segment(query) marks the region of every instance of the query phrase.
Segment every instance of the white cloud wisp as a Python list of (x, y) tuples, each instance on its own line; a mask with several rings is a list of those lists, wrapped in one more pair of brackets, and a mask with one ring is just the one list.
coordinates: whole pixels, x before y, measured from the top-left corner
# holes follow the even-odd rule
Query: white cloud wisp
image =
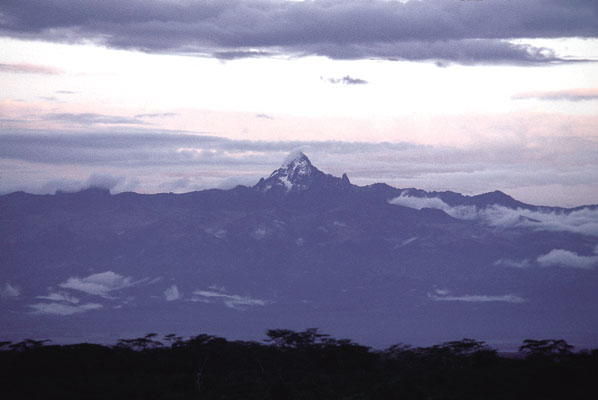
[(192, 293), (197, 296), (191, 301), (205, 301), (210, 302), (210, 299), (221, 300), (225, 306), (235, 309), (242, 310), (244, 309), (243, 306), (263, 306), (268, 305), (269, 301), (258, 299), (253, 298), (248, 296), (242, 296), (234, 294), (233, 295), (212, 291), (201, 290), (197, 290)]
[(20, 294), (20, 290), (16, 287), (10, 284), (10, 283), (6, 283), (1, 287), (0, 288), (0, 298), (6, 299), (9, 298), (15, 298), (19, 296)]
[(133, 278), (120, 275), (111, 271), (105, 271), (107, 272), (98, 273), (90, 275), (84, 278), (75, 277), (71, 277), (65, 282), (60, 284), (59, 287), (80, 291), (92, 295), (96, 295), (104, 297), (108, 297), (109, 293), (118, 290), (133, 286), (140, 282), (134, 282)]
[(598, 268), (598, 255), (592, 256), (587, 256), (579, 255), (574, 252), (562, 249), (552, 249), (549, 253), (542, 255), (537, 258), (537, 262), (544, 267), (560, 267), (567, 268), (590, 269)]
[(173, 284), (164, 291), (164, 294), (166, 301), (173, 301), (178, 300), (183, 298), (182, 294), (179, 290), (176, 284)]
[(33, 309), (32, 313), (37, 314), (52, 315), (65, 316), (82, 313), (93, 310), (97, 310), (103, 308), (102, 304), (93, 303), (89, 303), (81, 305), (75, 305), (59, 303), (39, 303), (28, 306)]
[(388, 201), (388, 203), (416, 209), (431, 208), (442, 210), (454, 218), (468, 220), (480, 220), (490, 226), (501, 228), (511, 228), (520, 227), (538, 230), (559, 231), (577, 233), (585, 235), (598, 236), (598, 209), (587, 207), (564, 211), (545, 211), (541, 208), (536, 210), (519, 208), (515, 209), (495, 204), (482, 208), (471, 205), (459, 206), (450, 206), (438, 197), (421, 197), (402, 195)]
[(475, 302), (473, 303), (482, 302), (482, 303), (489, 302), (523, 303), (527, 300), (519, 296), (514, 294), (496, 295), (460, 295), (462, 296), (449, 295), (450, 292), (447, 290), (435, 290), (435, 293), (428, 293), (429, 298), (435, 301), (447, 301), (470, 302)]

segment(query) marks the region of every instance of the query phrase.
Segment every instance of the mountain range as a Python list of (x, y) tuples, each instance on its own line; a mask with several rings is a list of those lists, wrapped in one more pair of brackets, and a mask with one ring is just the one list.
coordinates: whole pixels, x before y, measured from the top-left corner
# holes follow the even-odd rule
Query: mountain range
[(112, 343), (121, 338), (142, 336), (149, 332), (186, 334), (209, 333), (233, 339), (260, 340), (268, 328), (304, 329), (314, 326), (336, 337), (345, 337), (380, 348), (400, 342), (419, 345), (470, 337), (504, 349), (514, 348), (526, 338), (563, 338), (580, 347), (598, 346), (598, 207), (594, 205), (572, 208), (546, 207), (522, 203), (499, 191), (472, 196), (457, 193), (395, 188), (382, 183), (365, 186), (353, 185), (345, 173), (339, 178), (318, 170), (303, 153), (292, 153), (278, 170), (251, 187), (239, 186), (229, 190), (209, 190), (180, 194), (111, 193), (106, 188), (92, 187), (79, 192), (36, 195), (18, 192), (0, 196), (0, 340), (51, 339), (57, 342), (95, 342)]

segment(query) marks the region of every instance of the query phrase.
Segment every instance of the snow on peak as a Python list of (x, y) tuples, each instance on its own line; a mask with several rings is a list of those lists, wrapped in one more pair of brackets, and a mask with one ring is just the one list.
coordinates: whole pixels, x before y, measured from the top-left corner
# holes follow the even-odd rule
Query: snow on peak
[(255, 187), (262, 191), (268, 191), (272, 189), (285, 192), (296, 192), (306, 190), (314, 186), (330, 185), (332, 186), (344, 184), (350, 184), (346, 175), (342, 179), (326, 175), (313, 166), (308, 157), (302, 151), (296, 150), (290, 153), (285, 159), (281, 168), (276, 170), (266, 179), (261, 179)]
[(282, 164), (282, 168), (284, 168), (293, 163), (307, 158), (304, 153), (300, 150), (299, 149), (295, 149), (290, 152), (284, 159)]
[(304, 153), (298, 151), (296, 152), (292, 152), (285, 160), (282, 167), (279, 171), (290, 179), (295, 180), (299, 176), (307, 176), (311, 175), (313, 167), (310, 161)]

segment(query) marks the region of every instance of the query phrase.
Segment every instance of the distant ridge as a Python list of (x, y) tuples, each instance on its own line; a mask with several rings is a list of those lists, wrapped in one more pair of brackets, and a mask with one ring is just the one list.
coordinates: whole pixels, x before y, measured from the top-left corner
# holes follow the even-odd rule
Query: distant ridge
[(201, 331), (233, 338), (262, 339), (264, 330), (273, 326), (303, 329), (315, 326), (338, 337), (349, 337), (379, 348), (403, 341), (419, 345), (473, 336), (503, 349), (512, 349), (528, 338), (560, 337), (577, 346), (597, 346), (598, 318), (594, 305), (598, 302), (598, 210), (594, 206), (571, 209), (531, 206), (498, 191), (471, 196), (448, 191), (440, 192), (395, 188), (383, 183), (364, 186), (353, 185), (345, 173), (339, 178), (318, 170), (304, 153), (296, 152), (279, 168), (253, 186), (240, 186), (227, 190), (214, 189), (180, 194), (111, 193), (108, 189), (94, 187), (74, 193), (59, 192), (54, 195), (32, 195), (21, 192), (0, 196), (0, 333), (3, 340), (20, 340), (33, 337), (65, 341), (105, 341), (107, 337), (140, 337), (148, 332), (190, 334)]

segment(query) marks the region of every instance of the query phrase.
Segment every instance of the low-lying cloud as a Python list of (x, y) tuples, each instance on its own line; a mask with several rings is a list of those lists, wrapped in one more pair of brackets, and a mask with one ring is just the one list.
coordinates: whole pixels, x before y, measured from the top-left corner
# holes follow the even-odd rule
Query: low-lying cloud
[(4, 299), (15, 298), (19, 297), (20, 293), (20, 291), (18, 288), (7, 282), (2, 286), (0, 288), (0, 298)]
[(493, 263), (494, 266), (508, 267), (515, 268), (528, 268), (532, 266), (532, 263), (530, 259), (525, 259), (519, 260), (503, 258), (498, 260)]
[(452, 208), (438, 197), (420, 197), (405, 195), (400, 196), (390, 200), (389, 203), (406, 207), (415, 209), (420, 210), (424, 208), (429, 208), (438, 209), (446, 211)]
[(105, 272), (93, 274), (83, 278), (75, 277), (71, 277), (65, 282), (60, 284), (59, 287), (80, 291), (87, 294), (108, 297), (111, 292), (134, 286), (139, 282), (134, 282), (132, 277), (125, 277), (111, 271), (107, 271)]
[(598, 255), (590, 256), (584, 256), (568, 250), (560, 249), (553, 249), (547, 254), (539, 256), (537, 259), (538, 264), (544, 267), (559, 267), (568, 268), (591, 269), (598, 267)]
[(63, 292), (50, 292), (48, 295), (44, 296), (36, 296), (36, 298), (54, 301), (61, 302), (65, 302), (73, 304), (77, 304), (79, 303), (79, 299), (67, 293)]
[(496, 295), (461, 295), (457, 296), (453, 295), (450, 295), (448, 290), (435, 290), (435, 293), (428, 293), (429, 298), (435, 301), (446, 301), (469, 302), (482, 302), (480, 303), (490, 302), (522, 303), (526, 301), (525, 299), (519, 296), (514, 294)]
[(182, 294), (179, 290), (176, 284), (173, 284), (164, 291), (164, 294), (166, 301), (173, 301), (178, 300), (183, 298)]
[(65, 316), (82, 313), (93, 310), (97, 310), (103, 308), (102, 304), (92, 303), (88, 303), (81, 305), (75, 305), (60, 303), (36, 303), (28, 306), (33, 310), (32, 313), (35, 314), (56, 315), (61, 316)]
[(210, 302), (213, 300), (221, 301), (226, 306), (230, 308), (241, 310), (245, 309), (245, 306), (266, 306), (270, 301), (253, 298), (248, 296), (242, 296), (234, 294), (233, 295), (224, 293), (222, 291), (204, 290), (197, 290), (193, 292), (195, 300)]
[(481, 208), (471, 205), (465, 205), (451, 206), (438, 197), (421, 197), (402, 194), (401, 196), (391, 199), (388, 203), (416, 209), (431, 208), (442, 210), (454, 218), (468, 220), (479, 220), (490, 226), (500, 228), (526, 228), (538, 230), (563, 231), (587, 235), (598, 236), (598, 209), (591, 207), (586, 207), (570, 210), (552, 210), (540, 208), (535, 209), (519, 208), (515, 209), (496, 204)]

